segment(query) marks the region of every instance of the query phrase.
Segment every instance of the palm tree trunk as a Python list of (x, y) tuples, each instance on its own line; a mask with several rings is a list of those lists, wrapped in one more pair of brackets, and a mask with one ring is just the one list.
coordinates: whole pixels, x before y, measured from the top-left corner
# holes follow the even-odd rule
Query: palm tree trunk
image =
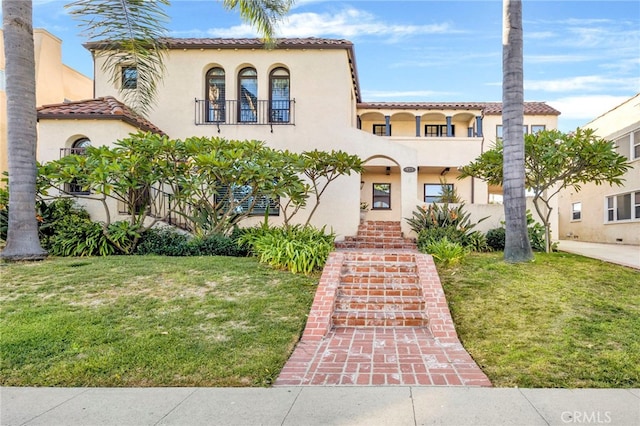
[(522, 6), (521, 0), (503, 0), (503, 108), (502, 112), (503, 122), (503, 182), (506, 234), (504, 257), (507, 262), (523, 262), (531, 260), (533, 256), (527, 232), (526, 211), (523, 119), (524, 115)]
[(4, 37), (4, 48), (6, 64), (5, 74), (6, 80), (9, 188), (9, 210), (7, 244), (0, 257), (7, 260), (39, 260), (45, 258), (47, 254), (41, 247), (39, 240), (35, 206), (36, 196), (36, 178), (37, 172), (36, 161), (37, 131), (36, 126), (35, 69), (32, 18), (32, 2), (27, 0), (3, 0), (2, 4)]

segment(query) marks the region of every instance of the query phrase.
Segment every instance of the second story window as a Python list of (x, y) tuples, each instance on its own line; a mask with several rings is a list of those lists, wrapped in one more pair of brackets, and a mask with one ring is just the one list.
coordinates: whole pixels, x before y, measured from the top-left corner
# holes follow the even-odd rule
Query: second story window
[(244, 68), (239, 72), (238, 99), (238, 114), (240, 122), (257, 122), (257, 114), (258, 100), (257, 96), (258, 92), (257, 77), (257, 73), (255, 69), (251, 68)]
[(270, 88), (269, 111), (269, 118), (271, 122), (286, 123), (290, 122), (290, 79), (288, 70), (281, 68), (275, 68), (270, 75)]
[(122, 84), (122, 89), (137, 89), (138, 73), (138, 69), (134, 66), (126, 66), (121, 68)]
[(224, 122), (226, 117), (225, 110), (226, 107), (225, 102), (226, 98), (225, 81), (225, 71), (221, 68), (217, 67), (207, 71), (206, 82), (206, 113), (205, 120), (211, 122)]
[[(425, 127), (425, 137), (447, 137), (447, 124), (439, 124), (435, 125), (427, 124)], [(455, 126), (452, 126), (452, 134), (455, 135)]]
[[(379, 136), (386, 136), (386, 124), (373, 124), (373, 134)], [(391, 133), (391, 126), (389, 126), (389, 129)]]

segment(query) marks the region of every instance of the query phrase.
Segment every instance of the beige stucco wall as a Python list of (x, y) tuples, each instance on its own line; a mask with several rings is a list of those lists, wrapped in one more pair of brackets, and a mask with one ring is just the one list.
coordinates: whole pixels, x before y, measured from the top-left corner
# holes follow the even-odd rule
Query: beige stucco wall
[[(599, 137), (625, 144), (618, 147), (618, 152), (629, 159), (631, 168), (624, 176), (624, 185), (620, 187), (616, 186), (588, 184), (583, 185), (579, 193), (573, 189), (563, 190), (559, 195), (560, 222), (559, 239), (576, 239), (581, 241), (640, 245), (640, 218), (622, 221), (612, 222), (607, 222), (606, 201), (607, 197), (628, 193), (640, 192), (640, 157), (633, 158), (633, 145), (640, 143), (640, 93), (617, 107), (588, 123), (582, 127), (594, 129)], [(582, 204), (581, 220), (572, 220), (572, 204), (578, 202)], [(632, 197), (632, 215), (634, 206)]]
[[(359, 221), (359, 205), (362, 200), (371, 205), (372, 183), (391, 183), (391, 210), (369, 210), (366, 219), (401, 221), (404, 233), (410, 235), (408, 227), (403, 219), (411, 216), (416, 206), (424, 204), (424, 183), (439, 183), (440, 172), (448, 166), (447, 182), (454, 184), (458, 193), (466, 203), (488, 203), (488, 186), (478, 179), (456, 180), (457, 168), (475, 159), (495, 136), (495, 126), (500, 123), (500, 116), (484, 116), (483, 129), (484, 137), (467, 137), (467, 127), (475, 127), (475, 118), (481, 111), (391, 112), (394, 134), (403, 136), (381, 137), (371, 134), (371, 123), (381, 119), (384, 124), (384, 111), (358, 110), (346, 49), (278, 49), (270, 51), (259, 49), (173, 49), (167, 57), (165, 81), (160, 84), (157, 103), (148, 118), (174, 139), (192, 136), (219, 136), (231, 139), (253, 139), (265, 141), (271, 147), (294, 151), (339, 149), (357, 155), (365, 161), (366, 173), (342, 177), (333, 183), (322, 199), (313, 221), (316, 226), (328, 225), (341, 237), (355, 234)], [(289, 70), (291, 98), (295, 99), (295, 125), (199, 125), (195, 124), (195, 99), (205, 98), (205, 73), (215, 65), (226, 70), (226, 100), (237, 99), (237, 73), (244, 67), (254, 67), (258, 75), (258, 100), (266, 100), (269, 96), (268, 76), (271, 70), (282, 66)], [(450, 115), (456, 128), (456, 138), (415, 138), (415, 114), (421, 114), (421, 127), (429, 123), (445, 123), (445, 116)], [(118, 89), (109, 82), (109, 76), (97, 71), (96, 80), (96, 96), (110, 95), (121, 99)], [(96, 143), (112, 143), (116, 135), (108, 129), (114, 122), (108, 121), (91, 130), (97, 135), (86, 135)], [(49, 136), (82, 122), (69, 120), (64, 124), (48, 120), (40, 126)], [(557, 116), (539, 117), (525, 117), (525, 123), (544, 124), (549, 128), (556, 128)], [(358, 115), (364, 124), (361, 130), (357, 129)], [(300, 222), (307, 218), (303, 212), (296, 217)], [(101, 59), (97, 58), (96, 69), (101, 70)], [(272, 223), (278, 223), (279, 218), (269, 218)], [(71, 134), (81, 134), (80, 130), (74, 130)], [(67, 142), (63, 137), (55, 143)], [(491, 206), (492, 211), (502, 207)], [(263, 219), (255, 218), (249, 224)]]
[[(60, 159), (60, 148), (71, 148), (74, 142), (82, 138), (88, 138), (93, 146), (113, 146), (116, 141), (127, 138), (132, 133), (136, 133), (138, 129), (120, 120), (67, 120), (41, 119), (38, 128), (38, 143), (37, 157), (39, 162), (44, 163)], [(77, 197), (78, 204), (86, 208), (95, 221), (104, 221), (106, 217), (103, 205), (99, 202)], [(108, 204), (111, 214), (111, 221), (121, 220), (125, 217), (118, 215), (117, 201), (109, 199)]]
[[(68, 100), (77, 100), (88, 99), (93, 96), (93, 84), (91, 79), (62, 63), (62, 41), (44, 29), (34, 29), (34, 48), (36, 87), (36, 105), (41, 106), (47, 104), (59, 103)], [(8, 169), (7, 148), (7, 125), (6, 96), (4, 86), (0, 86), (0, 174)], [(4, 75), (5, 64), (3, 34), (0, 29), (0, 69)]]

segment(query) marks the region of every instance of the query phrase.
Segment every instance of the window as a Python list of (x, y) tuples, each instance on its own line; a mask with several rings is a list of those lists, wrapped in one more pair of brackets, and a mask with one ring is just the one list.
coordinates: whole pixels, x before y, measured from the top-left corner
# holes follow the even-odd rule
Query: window
[(151, 201), (150, 188), (146, 185), (141, 188), (133, 189), (129, 191), (128, 198), (128, 204), (120, 201), (118, 203), (119, 214), (135, 215), (139, 215), (145, 212), (150, 207)]
[(133, 66), (127, 66), (122, 68), (121, 72), (122, 78), (122, 89), (137, 89), (138, 72), (137, 68)]
[(224, 122), (226, 117), (225, 111), (226, 107), (225, 101), (226, 97), (225, 82), (225, 72), (222, 68), (216, 67), (208, 71), (206, 77), (206, 109), (207, 107), (206, 121), (211, 122)]
[[(373, 134), (377, 135), (378, 136), (386, 136), (386, 124), (373, 124)], [(390, 134), (391, 136), (391, 124), (389, 127)]]
[[(496, 128), (496, 138), (499, 139), (503, 139), (503, 125), (497, 125)], [(525, 136), (528, 132), (528, 127), (527, 125), (523, 125), (523, 133)]]
[(258, 91), (257, 82), (257, 73), (255, 69), (251, 68), (243, 68), (239, 74), (238, 96), (239, 102), (239, 122), (257, 122), (257, 108), (258, 104), (257, 95)]
[(391, 209), (391, 183), (373, 183), (373, 202), (372, 209), (376, 210), (385, 209)]
[(546, 126), (544, 125), (531, 125), (531, 133), (534, 134), (535, 134), (541, 131), (545, 131), (546, 130)]
[[(91, 142), (87, 137), (75, 140), (70, 149), (65, 149), (66, 152), (65, 155), (75, 154), (76, 155), (84, 155), (87, 147), (91, 146)], [(82, 183), (77, 179), (73, 179), (70, 183), (66, 184), (65, 191), (71, 194), (82, 195), (89, 195), (90, 191), (83, 189)]]
[(275, 68), (270, 75), (270, 83), (269, 116), (271, 122), (280, 123), (288, 123), (290, 120), (290, 78), (288, 70), (281, 68)]
[(612, 196), (606, 198), (607, 222), (621, 221), (635, 219), (640, 219), (640, 190), (639, 192), (629, 193)]
[[(447, 137), (447, 126), (445, 123), (444, 125), (438, 124), (440, 125), (427, 124), (425, 127), (425, 137)], [(455, 135), (455, 127), (456, 126), (452, 125), (452, 135)]]
[(443, 192), (450, 193), (454, 191), (454, 184), (442, 183), (443, 184), (424, 184), (424, 197), (425, 203), (429, 203), (428, 204), (441, 202)]
[(625, 157), (627, 159), (631, 159), (631, 133), (624, 136), (615, 140), (614, 143), (616, 152), (620, 155)]
[(634, 156), (633, 154), (633, 159), (640, 159), (640, 130), (639, 130), (633, 133), (633, 150)]
[[(255, 203), (249, 215), (253, 216), (258, 215), (263, 216), (268, 211), (270, 216), (279, 216), (279, 198), (271, 198), (265, 195), (259, 193), (251, 195), (253, 191), (251, 185), (238, 185), (233, 187), (234, 202), (238, 203), (235, 209), (236, 213), (243, 214), (247, 212), (255, 199)], [(228, 208), (228, 201), (226, 201), (228, 194), (228, 186), (222, 184), (215, 198), (215, 203), (222, 203), (225, 209)]]
[(572, 203), (572, 220), (577, 221), (577, 220), (581, 220), (581, 202), (575, 202), (577, 203)]

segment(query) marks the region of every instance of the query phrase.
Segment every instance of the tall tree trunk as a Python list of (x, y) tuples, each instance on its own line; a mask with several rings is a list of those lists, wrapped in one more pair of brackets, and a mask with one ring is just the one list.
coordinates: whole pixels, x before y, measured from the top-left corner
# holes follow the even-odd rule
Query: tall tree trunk
[(503, 181), (506, 234), (504, 258), (507, 262), (523, 262), (531, 260), (533, 256), (527, 231), (526, 214), (523, 119), (524, 115), (523, 60), (522, 0), (503, 0), (503, 105), (502, 109), (503, 129)]
[(8, 145), (9, 195), (9, 210), (7, 244), (0, 257), (7, 260), (39, 260), (45, 258), (47, 254), (41, 247), (39, 240), (35, 206), (36, 192), (36, 147), (37, 143), (34, 46), (32, 22), (32, 2), (28, 0), (2, 0), (4, 39), (4, 48), (6, 64), (5, 74), (6, 82)]

